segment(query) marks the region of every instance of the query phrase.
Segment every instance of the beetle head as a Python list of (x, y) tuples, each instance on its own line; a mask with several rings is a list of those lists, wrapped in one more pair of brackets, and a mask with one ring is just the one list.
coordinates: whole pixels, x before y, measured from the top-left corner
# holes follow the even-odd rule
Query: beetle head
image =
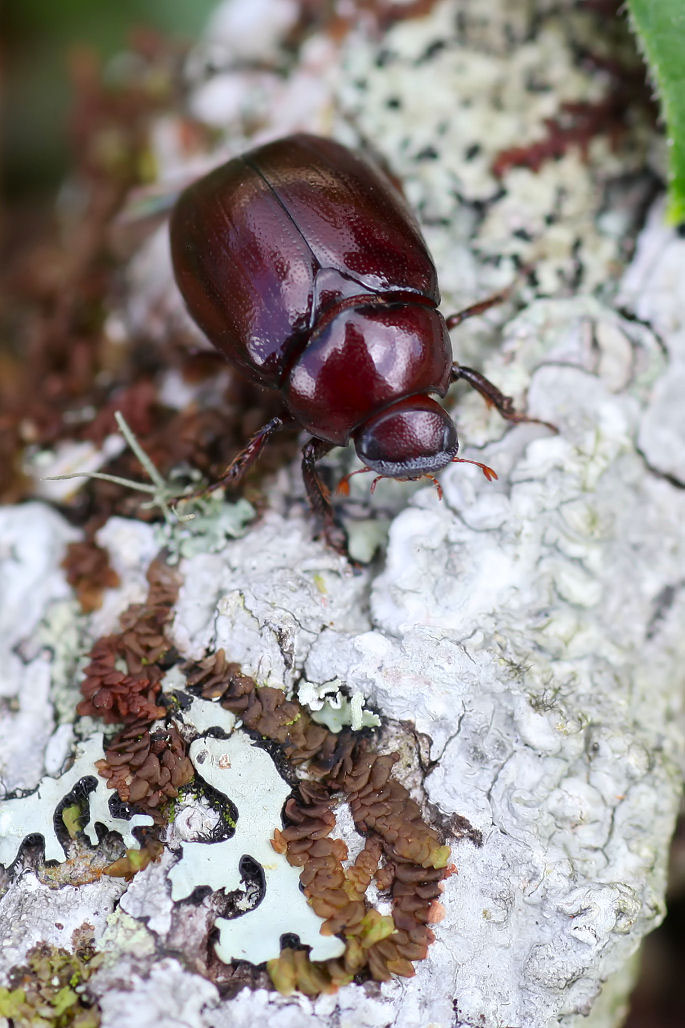
[(361, 425), (353, 435), (357, 454), (363, 463), (383, 477), (414, 479), (433, 474), (455, 459), (458, 448), (457, 432), (450, 416), (437, 402), (425, 395), (406, 398), (385, 409)]

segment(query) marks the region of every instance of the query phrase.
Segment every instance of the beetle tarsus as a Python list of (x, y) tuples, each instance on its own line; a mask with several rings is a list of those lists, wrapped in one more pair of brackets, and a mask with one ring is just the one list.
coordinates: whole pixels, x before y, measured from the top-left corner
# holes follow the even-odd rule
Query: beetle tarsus
[(521, 412), (516, 411), (512, 397), (504, 394), (491, 382), (476, 370), (460, 365), (456, 362), (452, 364), (451, 377), (452, 383), (461, 380), (466, 382), (481, 395), (489, 406), (494, 406), (504, 419), (517, 423), (528, 423), (541, 424), (557, 434), (558, 430), (554, 425), (543, 420), (531, 417)]
[(313, 437), (304, 446), (302, 450), (302, 473), (305, 486), (311, 507), (322, 520), (324, 537), (328, 545), (342, 555), (349, 559), (346, 535), (344, 531), (336, 522), (330, 496), (330, 491), (320, 477), (315, 466), (317, 461), (332, 449), (335, 444), (324, 440)]

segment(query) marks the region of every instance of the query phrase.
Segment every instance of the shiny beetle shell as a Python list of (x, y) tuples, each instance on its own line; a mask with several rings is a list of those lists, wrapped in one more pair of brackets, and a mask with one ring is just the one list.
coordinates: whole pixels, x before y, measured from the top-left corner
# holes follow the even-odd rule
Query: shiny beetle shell
[(502, 299), (499, 294), (446, 320), (437, 309), (440, 300), (435, 267), (415, 219), (390, 179), (365, 157), (329, 139), (300, 133), (256, 148), (219, 167), (188, 188), (178, 199), (171, 217), (171, 250), (175, 277), (191, 315), (217, 349), (261, 385), (281, 391), (285, 410), (255, 435), (221, 479), (235, 483), (261, 451), (270, 434), (290, 419), (310, 431), (312, 438), (304, 449), (303, 472), (311, 503), (324, 517), (327, 537), (332, 538), (333, 515), (328, 498), (313, 463), (333, 446), (353, 440), (362, 463), (382, 476), (409, 479), (432, 474), (457, 458), (458, 438), (450, 416), (431, 396), (444, 396), (450, 383), (462, 377), (510, 420), (530, 420), (514, 412), (512, 402), (477, 372), (453, 363), (448, 328)]
[(408, 395), (429, 392), (445, 395), (449, 382), (452, 350), (444, 320), (436, 309), (440, 299), (434, 265), (413, 216), (386, 176), (367, 160), (330, 140), (301, 134), (271, 143), (222, 165), (186, 190), (177, 202), (170, 227), (175, 276), (191, 315), (217, 349), (264, 385), (282, 390), (287, 408), (314, 436), (343, 445), (353, 430), (381, 408)]

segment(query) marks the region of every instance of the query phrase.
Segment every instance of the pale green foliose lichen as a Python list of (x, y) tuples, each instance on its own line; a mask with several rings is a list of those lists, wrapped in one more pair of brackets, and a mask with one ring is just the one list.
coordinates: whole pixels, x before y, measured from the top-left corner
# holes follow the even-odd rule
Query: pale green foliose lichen
[(341, 692), (342, 681), (336, 678), (319, 685), (307, 681), (300, 683), (298, 691), (299, 700), (310, 708), (313, 719), (335, 733), (340, 732), (343, 727), (350, 726), (355, 732), (365, 727), (379, 727), (381, 723), (380, 717), (365, 708), (363, 694), (355, 690), (349, 698)]
[(225, 503), (220, 490), (193, 503), (194, 510), (186, 516), (182, 505), (179, 510), (180, 519), (176, 522), (164, 522), (155, 526), (155, 531), (160, 547), (164, 546), (168, 553), (168, 563), (176, 563), (182, 558), (191, 557), (199, 553), (219, 552), (225, 547), (227, 540), (238, 538), (244, 534), (250, 521), (254, 519), (256, 513), (253, 507), (247, 500), (240, 498), (234, 503)]
[(110, 812), (109, 800), (113, 793), (98, 775), (94, 762), (103, 756), (103, 733), (96, 733), (78, 746), (75, 759), (70, 768), (57, 778), (44, 777), (36, 790), (26, 795), (13, 797), (0, 801), (0, 863), (7, 867), (14, 861), (24, 839), (31, 835), (42, 835), (45, 845), (45, 859), (61, 862), (65, 859), (64, 849), (54, 828), (53, 817), (61, 801), (85, 778), (95, 778), (96, 788), (87, 795), (88, 818), (82, 828), (92, 845), (97, 845), (98, 837), (95, 825), (99, 823), (109, 830), (118, 832), (127, 848), (138, 848), (140, 844), (133, 834), (133, 828), (154, 823), (149, 815), (135, 814), (129, 820), (115, 816)]
[(292, 933), (299, 935), (301, 943), (311, 945), (311, 959), (321, 960), (342, 955), (345, 944), (335, 936), (321, 936), (322, 921), (309, 906), (299, 887), (299, 871), (274, 849), (270, 841), (275, 829), (280, 828), (282, 808), (292, 789), (280, 775), (267, 751), (257, 746), (242, 732), (233, 730), (236, 718), (215, 704), (195, 699), (189, 717), (198, 724), (207, 724), (207, 717), (215, 727), (230, 735), (228, 739), (205, 736), (195, 740), (190, 747), (189, 754), (198, 774), (213, 788), (232, 800), (239, 811), (233, 836), (218, 843), (184, 842), (181, 857), (169, 874), (174, 901), (186, 898), (200, 885), (231, 892), (241, 888), (240, 861), (247, 856), (260, 865), (264, 878), (264, 895), (257, 907), (238, 918), (217, 918), (220, 935), (215, 948), (220, 960), (244, 959), (258, 964), (279, 955), (281, 934)]

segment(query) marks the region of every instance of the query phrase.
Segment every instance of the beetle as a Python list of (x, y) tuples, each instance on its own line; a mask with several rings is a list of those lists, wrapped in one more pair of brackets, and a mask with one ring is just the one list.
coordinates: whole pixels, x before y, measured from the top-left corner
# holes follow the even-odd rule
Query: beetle
[(485, 465), (459, 457), (457, 433), (451, 417), (433, 397), (444, 397), (451, 382), (463, 379), (510, 421), (535, 421), (514, 410), (513, 401), (477, 371), (454, 362), (448, 330), (503, 299), (507, 290), (445, 319), (438, 309), (440, 297), (435, 266), (414, 216), (389, 177), (367, 157), (332, 140), (308, 134), (295, 134), (260, 146), (227, 162), (188, 187), (175, 203), (170, 222), (171, 255), (176, 281), (192, 318), (222, 355), (263, 386), (281, 391), (285, 410), (256, 432), (215, 484), (237, 484), (270, 437), (289, 420), (311, 433), (302, 451), (303, 476), (311, 506), (322, 518), (326, 541), (345, 553), (344, 539), (335, 522), (329, 493), (316, 471), (316, 462), (333, 447), (353, 441), (364, 470), (402, 480), (433, 476), (451, 461), (476, 463), (489, 479), (497, 475)]

